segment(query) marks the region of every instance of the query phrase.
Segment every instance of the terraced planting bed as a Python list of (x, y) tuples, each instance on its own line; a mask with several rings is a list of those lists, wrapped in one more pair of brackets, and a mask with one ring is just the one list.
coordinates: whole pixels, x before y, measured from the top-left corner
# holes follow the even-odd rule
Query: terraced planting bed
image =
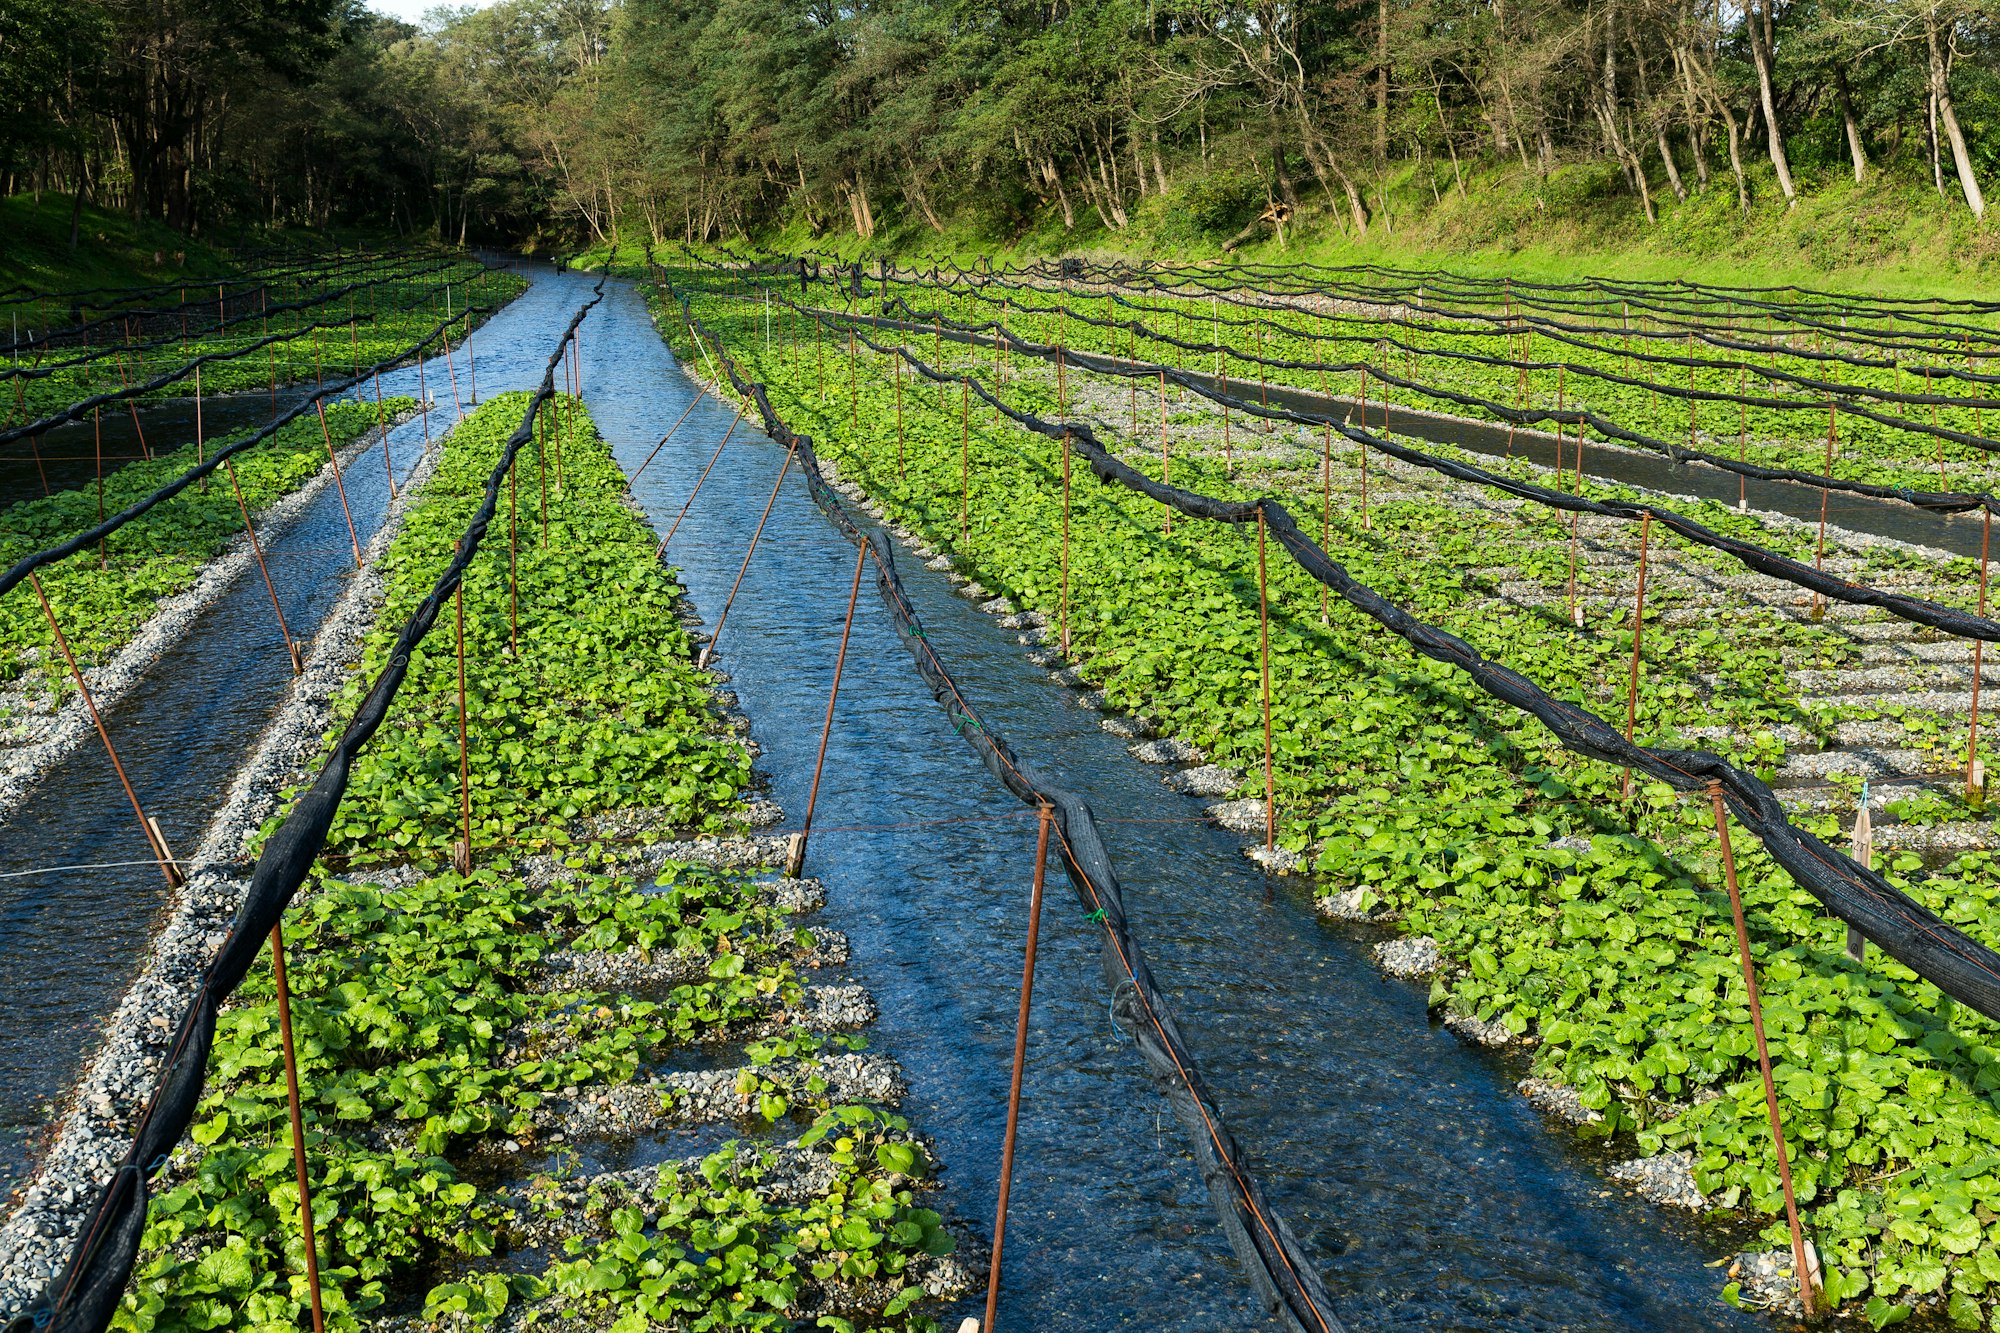
[[(781, 815), (758, 791), (743, 720), (718, 702), (721, 673), (696, 671), (684, 599), (579, 400), (558, 396), (542, 409), (558, 427), (520, 455), (496, 525), (469, 568), (462, 595), (471, 867), (454, 866), (463, 833), (456, 622), (443, 622), (418, 651), (387, 728), (361, 756), (320, 860), (284, 925), (327, 1326), (759, 1327), (922, 1328), (929, 1303), (970, 1285), (932, 1199), (934, 1164), (921, 1137), (894, 1113), (902, 1089), (894, 1062), (865, 1048), (872, 1003), (858, 987), (819, 980), (846, 960), (842, 936), (812, 922), (824, 891), (773, 872), (784, 843), (755, 832)], [(309, 1318), (271, 974), (260, 964), (222, 1016), (193, 1138), (176, 1152), (154, 1197), (137, 1277), (115, 1326), (142, 1329), (293, 1327)], [(352, 645), (279, 720), (270, 759), (292, 782), (317, 765), (316, 748), (283, 741), (350, 718), (402, 623), (450, 559), (528, 396), (489, 400), (450, 433), (441, 463), (408, 501), (393, 540), (325, 632)], [(225, 921), (245, 885), (221, 875), (191, 895), (208, 921)], [(238, 816), (253, 851), (280, 785), (269, 779)]]
[[(165, 501), (106, 538), (94, 552), (82, 553), (36, 574), (37, 582), (100, 708), (113, 706), (167, 643), (186, 631), (198, 611), (239, 578), (252, 576), (253, 556), (245, 530), (246, 510), (266, 543), (332, 478), (333, 459), (344, 472), (382, 444), (384, 432), (415, 409), (411, 398), (386, 398), (381, 405), (337, 401), (326, 408), (324, 432), (316, 412), (283, 425), (273, 439), (247, 450), (224, 471)], [(0, 600), (0, 733), (8, 754), (0, 770), (0, 813), (33, 777), (90, 734), (91, 725), (40, 598), (33, 591)], [(0, 514), (0, 568), (74, 536), (182, 475), (198, 462), (199, 447), (191, 443), (116, 472), (104, 481), (101, 500), (95, 487), (23, 501)]]
[[(120, 394), (158, 378), (175, 378), (132, 398), (138, 405), (155, 399), (262, 392), (325, 380), (401, 353), (416, 338), (453, 314), (464, 316), (450, 330), (453, 344), (527, 285), (518, 275), (494, 269), (460, 252), (415, 250), (360, 258), (319, 270), (252, 271), (217, 282), (191, 283), (183, 300), (174, 290), (70, 324), (47, 325), (49, 305), (29, 303), (15, 314), (19, 337), (0, 373), (8, 429), (31, 423), (96, 394)], [(460, 354), (457, 369), (443, 367), (445, 377), (469, 374)], [(123, 397), (104, 410), (126, 413)], [(190, 366), (205, 357), (198, 378)]]
[(1017, 338), (1225, 376), (1245, 395), (1288, 387), (1496, 422), (1527, 413), (1524, 425), (1576, 437), (1578, 413), (1592, 413), (1588, 438), (1602, 441), (1607, 426), (1635, 433), (1642, 448), (1692, 450), (1772, 467), (1921, 490), (1979, 492), (1993, 483), (1989, 425), (2000, 420), (2000, 379), (1990, 363), (1999, 343), (1989, 312), (1846, 304), (1823, 311), (1775, 299), (1663, 298), (1658, 291), (1599, 297), (1594, 309), (1547, 308), (1498, 285), (1458, 294), (1420, 276), (1387, 286), (1351, 287), (1334, 275), (1293, 292), (1265, 287), (1254, 273), (1116, 273), (1079, 265), (1073, 277), (1054, 270), (930, 281), (912, 277), (865, 284), (876, 312), (914, 323), (1003, 321)]
[[(957, 343), (916, 317), (938, 293), (922, 283), (900, 330), (847, 321), (849, 298), (812, 287), (797, 314), (791, 280), (683, 263), (664, 273), (793, 427), (958, 576), (1147, 760), (1174, 765), (1168, 784), (1215, 799), (1214, 816), (1262, 842), (1265, 820), (1257, 526), (1200, 522), (1095, 477), (1055, 439), (1021, 429), (967, 388), (926, 378), (918, 363), (973, 378), (1012, 409), (1085, 429), (1141, 472), (1210, 497), (1281, 496), (1339, 565), (1392, 602), (1567, 700), (1622, 724), (1631, 656), (1638, 525), (1570, 516), (1375, 454), (1364, 478), (1357, 446), (1339, 434), (1234, 414), (1226, 438), (1215, 404), (1163, 385), (1056, 367), (1019, 349), (1046, 336), (1011, 324), (1014, 351)], [(1275, 867), (1312, 873), (1323, 912), (1401, 933), (1378, 952), (1390, 972), (1427, 982), (1432, 1009), (1464, 1037), (1515, 1053), (1526, 1094), (1623, 1158), (1611, 1174), (1664, 1203), (1763, 1222), (1766, 1251), (1717, 1279), (1727, 1299), (1781, 1307), (1793, 1298), (1788, 1233), (1710, 804), (1642, 778), (1628, 796), (1620, 769), (1565, 751), (1548, 732), (1333, 597), (1275, 548), (1261, 553), (1268, 581), (1274, 850), (1248, 849)], [(1988, 1322), (2000, 1260), (1991, 1230), (2000, 1126), (1994, 1025), (1877, 950), (1849, 958), (1846, 928), (1740, 831), (1734, 847), (1796, 1189), (1831, 1299), (1880, 1327), (1923, 1307), (1959, 1327)], [(1843, 845), (1866, 778), (1877, 865), (1890, 883), (1989, 946), (1996, 877), (1984, 801), (1964, 790), (1973, 647), (1873, 609), (1814, 597), (1652, 525), (1634, 730), (1641, 743), (1714, 749), (1775, 784), (1795, 824)], [(1921, 548), (1830, 532), (1713, 504), (1651, 497), (1713, 529), (1864, 583), (1967, 609), (1981, 604), (1978, 565)], [(1627, 489), (1483, 459), (1493, 470), (1591, 496), (1637, 498)], [(1921, 466), (1878, 440), (1848, 476), (1921, 477)], [(684, 358), (702, 359), (664, 291), (656, 308)], [(1805, 447), (1767, 439), (1770, 458)]]

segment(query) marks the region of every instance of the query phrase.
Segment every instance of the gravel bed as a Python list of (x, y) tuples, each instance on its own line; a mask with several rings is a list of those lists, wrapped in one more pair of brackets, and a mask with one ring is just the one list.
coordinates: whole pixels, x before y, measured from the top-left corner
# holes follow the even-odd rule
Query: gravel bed
[(1682, 1150), (1616, 1163), (1607, 1172), (1613, 1180), (1632, 1185), (1640, 1196), (1657, 1205), (1698, 1212), (1707, 1209), (1709, 1202), (1696, 1183), (1694, 1175), (1694, 1153)]
[(779, 1088), (795, 1100), (805, 1100), (807, 1082), (817, 1076), (826, 1087), (819, 1096), (830, 1103), (865, 1102), (894, 1107), (905, 1094), (898, 1067), (891, 1061), (878, 1055), (835, 1052), (808, 1061), (781, 1059), (766, 1065), (689, 1071), (662, 1071), (652, 1077), (546, 1101), (531, 1118), (542, 1142), (559, 1143), (578, 1136), (639, 1134), (679, 1125), (746, 1119), (756, 1114), (757, 1092), (740, 1092), (739, 1085), (759, 1080)]

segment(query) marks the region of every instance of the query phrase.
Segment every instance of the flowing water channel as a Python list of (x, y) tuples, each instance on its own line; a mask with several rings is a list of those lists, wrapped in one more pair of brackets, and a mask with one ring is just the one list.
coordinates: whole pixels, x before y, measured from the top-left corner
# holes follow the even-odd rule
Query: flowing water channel
[[(1304, 882), (1270, 878), (1242, 856), (1240, 840), (1203, 820), (1200, 801), (1172, 793), (1004, 631), (913, 558), (900, 568), (934, 645), (991, 724), (1054, 780), (1086, 796), (1102, 820), (1139, 938), (1180, 1010), (1188, 1042), (1273, 1200), (1315, 1256), (1350, 1328), (1675, 1330), (1760, 1325), (1718, 1303), (1724, 1245), (1611, 1186), (1512, 1089), (1518, 1070), (1429, 1023), (1423, 987), (1385, 980), (1369, 958), (1370, 933), (1320, 923)], [(990, 1228), (1034, 839), (1033, 819), (994, 783), (936, 708), (882, 607), (864, 587), (820, 794), (808, 871), (829, 884), (828, 922), (853, 938), (853, 971), (882, 1008), (870, 1039), (901, 1062), (912, 1091), (905, 1112), (939, 1143), (953, 1210)], [(1209, 1330), (1268, 1326), (1226, 1250), (1173, 1118), (1110, 1022), (1096, 936), (1060, 883), (1049, 894), (1031, 1035), (1000, 1321), (1006, 1328)], [(718, 648), (764, 752), (759, 762), (794, 827), (805, 806), (854, 559), (792, 473), (783, 486)], [(586, 346), (584, 393), (598, 426), (630, 473), (684, 409), (693, 390), (647, 327), (639, 295), (614, 289)], [(669, 549), (700, 612), (714, 621), (784, 458), (774, 443), (739, 429)], [(673, 520), (733, 413), (705, 400), (641, 477), (636, 495), (662, 531)]]
[[(65, 756), (0, 824), (0, 951), (11, 961), (12, 981), (0, 999), (0, 1197), (20, 1179), (49, 1123), (51, 1101), (69, 1085), (95, 1050), (99, 1029), (132, 981), (171, 898), (101, 745), (94, 736)], [(283, 699), (292, 675), (265, 584), (252, 567), (207, 608), (104, 719), (138, 797), (179, 855), (191, 856), (238, 769)], [(342, 591), (354, 560), (338, 492), (327, 485), (289, 527), (259, 534), (290, 632), (305, 646)], [(578, 301), (570, 281), (539, 281), (472, 337), (482, 387), (488, 391), (536, 384), (561, 324)], [(343, 478), (354, 524), (364, 547), (386, 513), (389, 485), (379, 446), (347, 465)], [(399, 476), (406, 473), (424, 449), (425, 425), (415, 418), (392, 431), (389, 450)], [(179, 434), (152, 414), (177, 405), (160, 404), (143, 417), (155, 450), (192, 442), (192, 404)], [(454, 421), (448, 377), (428, 374), (433, 435)], [(383, 395), (417, 395), (418, 370), (413, 366), (382, 375)], [(251, 426), (269, 418), (269, 398), (233, 398)]]
[[(1431, 1025), (1421, 987), (1386, 980), (1370, 962), (1368, 930), (1319, 922), (1304, 882), (1266, 877), (1191, 799), (1170, 792), (1002, 630), (913, 559), (902, 570), (936, 647), (993, 727), (1096, 809), (1127, 890), (1127, 906), (1209, 1083), (1275, 1203), (1308, 1246), (1350, 1328), (1656, 1330), (1766, 1327), (1718, 1302), (1728, 1241), (1628, 1196), (1513, 1092), (1518, 1068)], [(911, 1090), (903, 1110), (940, 1148), (947, 1213), (973, 1245), (990, 1227), (1034, 838), (1033, 818), (998, 788), (942, 718), (873, 593), (863, 589), (807, 867), (829, 885), (826, 923), (851, 936), (854, 974), (881, 1006), (870, 1042), (900, 1062)], [(1270, 1328), (1227, 1251), (1173, 1119), (1110, 1021), (1096, 938), (1063, 885), (1052, 884), (1044, 923), (1001, 1309), (1006, 1328), (1205, 1330)], [(140, 842), (100, 747), (77, 749), (0, 830), (0, 943), (17, 968), (0, 1004), (0, 1172), (20, 1173), (49, 1099), (71, 1080), (138, 963), (167, 895), (151, 865), (67, 872), (34, 868), (135, 858)], [(282, 695), (290, 674), (255, 573), (231, 590), (107, 720), (142, 796), (177, 847), (191, 846)], [(718, 649), (764, 752), (758, 763), (794, 825), (805, 805), (854, 557), (817, 511), (795, 470), (784, 482)], [(694, 395), (630, 287), (614, 283), (582, 331), (584, 396), (627, 472), (634, 471)], [(740, 427), (669, 552), (703, 615), (719, 614), (784, 457), (764, 436)], [(592, 279), (537, 269), (533, 286), (475, 336), (482, 388), (528, 388)], [(332, 489), (270, 547), (294, 633), (309, 638), (352, 564)], [(664, 532), (733, 415), (706, 399), (642, 476), (636, 497)], [(363, 536), (380, 522), (387, 492), (378, 454), (348, 472), (348, 496)], [(422, 449), (422, 426), (412, 421), (391, 442), (401, 472)], [(413, 371), (385, 378), (384, 392), (411, 390)], [(677, 1149), (641, 1142), (632, 1161)]]

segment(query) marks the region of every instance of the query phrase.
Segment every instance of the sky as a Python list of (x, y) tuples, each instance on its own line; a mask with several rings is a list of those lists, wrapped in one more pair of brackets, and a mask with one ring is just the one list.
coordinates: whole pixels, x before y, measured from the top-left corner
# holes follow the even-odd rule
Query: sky
[(369, 0), (368, 7), (375, 12), (412, 22), (419, 21), (427, 11), (449, 2), (453, 7), (485, 8), (494, 0)]

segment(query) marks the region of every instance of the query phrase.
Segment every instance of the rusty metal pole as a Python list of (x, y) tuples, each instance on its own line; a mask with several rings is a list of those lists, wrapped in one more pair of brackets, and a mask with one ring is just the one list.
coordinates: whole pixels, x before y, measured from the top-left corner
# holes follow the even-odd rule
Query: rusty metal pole
[(362, 567), (363, 559), (335, 451), (330, 438), (330, 431), (324, 413), (323, 400), (316, 400), (315, 404), (334, 479), (350, 535), (350, 539), (357, 570)]
[(150, 850), (158, 862), (169, 887), (178, 887), (185, 880), (156, 831), (156, 826), (146, 815), (131, 784), (88, 686), (55, 616), (50, 602), (35, 572), (30, 570), (28, 579), (34, 588), (57, 645), (69, 669), (141, 828)]
[(549, 541), (549, 527), (546, 437), (548, 433), (548, 420), (552, 412), (541, 410), (548, 407), (549, 400), (544, 399), (535, 412), (536, 440), (540, 497), (541, 540), (544, 547)]
[(851, 427), (858, 429), (858, 356), (855, 330), (849, 329), (850, 375), (850, 393)]
[(303, 674), (303, 664), (296, 643), (290, 634), (284, 618), (281, 605), (254, 529), (233, 463), (233, 459), (225, 459), (225, 467), (228, 472), (253, 554), (266, 584), (280, 632), (296, 676)]
[[(1966, 773), (1966, 794), (1970, 801), (1983, 795), (1985, 784), (1983, 766), (1977, 757), (1977, 742), (1981, 681), (1983, 665), (1983, 640), (1974, 639), (1973, 673)], [(1979, 604), (1979, 615), (1986, 615), (1988, 584), (1991, 520), (1991, 508), (1982, 508), (1982, 533)]]
[(476, 407), (478, 403), (476, 379), (476, 366), (471, 342), (472, 332), (470, 311), (465, 313), (465, 326), (466, 330), (461, 346), (467, 352), (468, 363), (470, 404)]
[[(1360, 493), (1361, 510), (1364, 530), (1373, 530), (1369, 508), (1368, 489), (1369, 473), (1367, 444), (1364, 438), (1357, 440), (1360, 457), (1361, 482)], [(1368, 372), (1365, 363), (1360, 369), (1361, 388), (1359, 404), (1360, 428), (1364, 434), (1367, 428), (1367, 390)], [(1385, 431), (1387, 424), (1387, 414), (1385, 409)]]
[[(1649, 545), (1651, 513), (1649, 509), (1642, 517), (1641, 548), (1639, 556), (1635, 595), (1633, 640), (1628, 687), (1628, 713), (1625, 734), (1628, 742), (1634, 741), (1636, 720), (1636, 696), (1641, 666), (1641, 650)], [(1629, 766), (1625, 768), (1621, 786), (1622, 794), (1629, 799), (1632, 792), (1632, 771)]]
[[(1815, 571), (1821, 570), (1823, 566), (1830, 486), (1823, 484), (1815, 554)], [(1826, 481), (1830, 482), (1837, 427), (1837, 400), (1829, 400), (1829, 423), (1825, 453), (1824, 474)], [(1824, 618), (1825, 611), (1825, 601), (1821, 594), (1815, 591), (1812, 604), (1812, 619), (1816, 622)]]
[(752, 539), (713, 632), (697, 658), (697, 669), (704, 668), (712, 656), (726, 623), (733, 602), (746, 574), (755, 550), (796, 452), (796, 445), (788, 449)]
[[(1573, 625), (1580, 628), (1583, 622), (1582, 611), (1577, 599), (1577, 566), (1580, 537), (1580, 511), (1571, 511), (1571, 541), (1569, 546), (1568, 597), (1570, 618)], [(1584, 422), (1580, 419), (1578, 423), (1577, 456), (1573, 494), (1580, 495), (1584, 438)], [(1561, 472), (1558, 466), (1558, 481)]]
[(893, 357), (897, 432), (898, 464), (899, 480), (905, 476), (905, 443), (902, 380), (902, 358), (900, 354)]
[(459, 733), (459, 759), (463, 836), (460, 853), (453, 858), (461, 874), (470, 875), (472, 851), (471, 800), (469, 767), (463, 598), (463, 572), (454, 591), (456, 628), (457, 694)]
[(735, 418), (718, 445), (676, 518), (656, 549), (655, 559), (661, 558), (681, 522), (686, 516), (707, 477), (717, 461), (743, 415), (743, 409), (739, 408)]
[(697, 392), (687, 407), (662, 437), (637, 470), (633, 473), (628, 485), (634, 485), (639, 478), (664, 446), (673, 436), (706, 394), (707, 386), (703, 384), (698, 386)]
[(1069, 587), (1070, 557), (1069, 546), (1071, 505), (1070, 438), (1066, 430), (1062, 438), (1062, 496), (1060, 617), (1059, 647), (1062, 654), (1067, 658), (1070, 646), (1069, 623)]
[[(1167, 417), (1167, 397), (1163, 367), (1159, 372), (1159, 398), (1160, 436), (1162, 456), (1162, 483), (1171, 486), (1171, 451)], [(1165, 535), (1171, 536), (1173, 509), (1171, 505), (1163, 505)]]
[(1796, 1202), (1764, 1026), (1754, 966), (1729, 834), (1721, 782), (1712, 780), (1708, 789), (1718, 836), (1738, 947), (1789, 1229), (1802, 1306), (1810, 1318), (1818, 1308), (1818, 1296), (1808, 1262), (1804, 1234)]
[(1269, 615), (1266, 564), (1266, 515), (1262, 502), (1257, 505), (1258, 525), (1258, 545), (1257, 549), (1260, 628), (1260, 652), (1262, 719), (1264, 735), (1264, 764), (1266, 784), (1265, 845), (1267, 853), (1273, 850), (1275, 843), (1275, 802), (1271, 708), (1271, 679), (1269, 633)]
[(31, 449), (45, 498), (52, 494), (45, 471), (42, 457), (39, 452), (39, 434), (29, 436)]
[(793, 839), (787, 865), (787, 876), (796, 877), (801, 873), (806, 853), (839, 690), (868, 546), (864, 538), (859, 544), (849, 599), (828, 700), (824, 723), (802, 828)]
[(431, 408), (428, 396), (424, 359), (421, 346), (419, 346), (417, 357), (419, 376), (419, 409), (422, 419), (426, 450), (431, 446), (431, 436), (428, 419)]
[(510, 627), (510, 654), (518, 658), (518, 511), (516, 475), (518, 456), (510, 462), (508, 472), (509, 498), (509, 537)]
[[(1739, 363), (1739, 464), (1747, 463), (1747, 364)], [(1747, 474), (1739, 471), (1739, 511), (1747, 510)]]
[(324, 1323), (316, 1246), (316, 1233), (311, 1202), (300, 1092), (281, 924), (274, 923), (270, 935), (275, 984), (280, 1024), (281, 1046), (288, 1098), (292, 1151), (300, 1200), (300, 1217), (310, 1304), (314, 1333), (323, 1333)]
[(374, 374), (374, 384), (377, 408), (378, 430), (381, 434), (384, 461), (390, 498), (392, 502), (399, 496), (393, 468), (393, 460), (390, 449), (390, 429), (386, 422), (385, 409), (382, 397), (380, 370)]
[(455, 422), (463, 421), (463, 414), (459, 392), (456, 382), (455, 371), (449, 340), (448, 329), (441, 329), (440, 334), (447, 364), (449, 380), (454, 401)]
[(961, 380), (961, 551), (969, 551), (969, 406), (970, 386), (968, 381)]
[(1044, 884), (1051, 827), (1051, 808), (1045, 804), (1039, 808), (1036, 860), (1032, 882), (1022, 984), (1016, 1024), (1007, 1117), (1003, 1138), (993, 1243), (989, 1263), (989, 1282), (983, 1328), (984, 1333), (993, 1333), (996, 1322), (1002, 1256), (1019, 1113)]

